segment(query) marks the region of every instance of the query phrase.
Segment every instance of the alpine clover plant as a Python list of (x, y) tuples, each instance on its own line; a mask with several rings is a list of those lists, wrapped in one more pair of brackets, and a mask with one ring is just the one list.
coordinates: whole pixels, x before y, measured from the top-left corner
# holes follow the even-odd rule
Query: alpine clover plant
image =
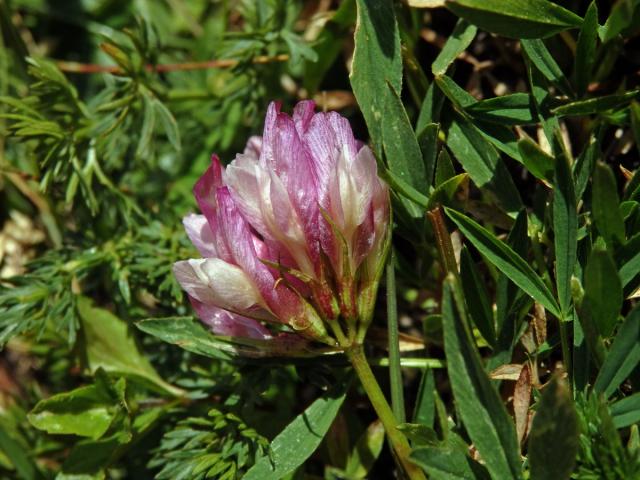
[(636, 0), (336, 0), (324, 1), (96, 0), (88, 1), (0, 0), (0, 477), (31, 480), (128, 478), (250, 480), (313, 478), (361, 480), (365, 478), (566, 479), (634, 479), (640, 476), (640, 152), (640, 2)]

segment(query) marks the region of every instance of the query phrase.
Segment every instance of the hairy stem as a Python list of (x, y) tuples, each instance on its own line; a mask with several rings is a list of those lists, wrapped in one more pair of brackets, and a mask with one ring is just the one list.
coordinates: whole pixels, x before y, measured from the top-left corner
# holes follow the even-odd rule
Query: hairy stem
[(411, 448), (406, 437), (397, 428), (398, 422), (381, 389), (368, 363), (361, 345), (356, 345), (346, 351), (346, 353), (358, 376), (363, 387), (384, 427), (391, 445), (396, 455), (398, 461), (404, 470), (410, 480), (427, 480), (421, 469), (409, 460), (409, 456), (411, 452)]

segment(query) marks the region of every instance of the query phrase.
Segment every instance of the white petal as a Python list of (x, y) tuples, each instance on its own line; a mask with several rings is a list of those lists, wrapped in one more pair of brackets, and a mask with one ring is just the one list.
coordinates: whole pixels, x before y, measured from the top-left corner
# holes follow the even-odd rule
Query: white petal
[(186, 232), (191, 241), (203, 257), (213, 257), (218, 256), (216, 252), (215, 244), (212, 231), (205, 216), (203, 215), (191, 214), (184, 217), (183, 222)]
[(236, 311), (243, 311), (255, 305), (264, 303), (255, 286), (246, 273), (236, 266), (217, 258), (208, 258), (206, 259), (191, 259), (186, 261), (178, 262), (174, 265), (174, 274), (186, 292), (200, 302), (230, 309)]

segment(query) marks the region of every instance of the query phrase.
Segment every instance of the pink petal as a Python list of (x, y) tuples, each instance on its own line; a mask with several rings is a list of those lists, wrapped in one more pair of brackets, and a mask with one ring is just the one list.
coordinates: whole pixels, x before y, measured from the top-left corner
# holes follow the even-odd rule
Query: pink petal
[(211, 224), (212, 229), (215, 229), (212, 219), (215, 218), (215, 212), (217, 208), (215, 197), (215, 192), (218, 187), (222, 186), (222, 166), (217, 155), (213, 155), (211, 165), (197, 182), (194, 187), (194, 193), (197, 202), (202, 212)]
[(250, 338), (264, 340), (272, 338), (269, 330), (257, 321), (243, 316), (232, 313), (217, 307), (200, 302), (194, 298), (190, 297), (192, 305), (198, 316), (215, 334), (225, 336)]
[(191, 214), (183, 217), (183, 224), (187, 234), (191, 241), (203, 257), (215, 257), (217, 256), (214, 237), (210, 226), (204, 215)]

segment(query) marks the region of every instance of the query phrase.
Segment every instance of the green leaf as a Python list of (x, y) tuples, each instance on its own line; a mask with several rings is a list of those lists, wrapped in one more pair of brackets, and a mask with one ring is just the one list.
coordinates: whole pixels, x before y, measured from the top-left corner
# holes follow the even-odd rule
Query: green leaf
[(474, 480), (487, 478), (488, 475), (477, 474), (479, 470), (482, 471), (482, 466), (476, 462), (459, 449), (455, 449), (448, 447), (418, 447), (411, 454), (411, 460), (422, 468), (428, 474), (430, 479), (435, 480)]
[(385, 434), (384, 427), (380, 421), (376, 420), (370, 424), (368, 428), (364, 431), (357, 441), (355, 446), (349, 456), (344, 471), (346, 478), (357, 480), (358, 479), (366, 479), (368, 474), (381, 452), (384, 444)]
[(446, 149), (447, 148), (443, 148), (438, 155), (436, 172), (435, 177), (435, 184), (436, 188), (440, 187), (446, 182), (456, 176), (455, 168), (454, 168), (452, 160)]
[(604, 394), (607, 398), (611, 396), (622, 382), (628, 377), (640, 361), (640, 306), (636, 306), (628, 315), (619, 330), (600, 370), (593, 387), (595, 392)]
[(587, 145), (577, 159), (573, 166), (575, 182), (575, 189), (576, 199), (581, 199), (587, 187), (589, 179), (591, 178), (594, 166), (600, 153), (600, 145), (598, 140), (592, 137)]
[(564, 155), (559, 155), (555, 165), (553, 208), (553, 222), (556, 271), (556, 283), (559, 302), (564, 320), (568, 317), (572, 304), (571, 281), (577, 259), (577, 236), (578, 228), (577, 205), (572, 174), (568, 161)]
[(390, 92), (387, 82), (391, 84), (395, 92), (401, 92), (402, 72), (402, 63), (399, 34), (392, 0), (356, 0), (357, 8), (356, 30), (354, 34), (355, 46), (350, 77), (353, 91), (365, 119), (374, 148), (375, 153), (380, 157), (382, 152), (382, 122), (386, 114), (387, 103)]
[(629, 250), (629, 255), (624, 260), (619, 270), (619, 274), (622, 285), (623, 288), (627, 289), (633, 281), (640, 273), (640, 232), (630, 239), (624, 247), (623, 250)]
[(425, 196), (399, 177), (389, 170), (384, 170), (379, 172), (380, 177), (384, 179), (394, 192), (410, 200), (423, 209), (426, 209), (429, 204), (430, 197)]
[(625, 234), (624, 221), (619, 209), (619, 198), (617, 192), (617, 185), (612, 171), (609, 166), (601, 162), (597, 162), (593, 176), (592, 199), (592, 208), (594, 220), (598, 230), (610, 248), (616, 242), (622, 243), (625, 239)]
[(533, 420), (529, 437), (528, 455), (530, 466), (531, 480), (564, 480), (569, 479), (574, 470), (579, 444), (579, 427), (577, 414), (570, 389), (564, 381), (556, 376), (544, 389)]
[(627, 427), (635, 424), (640, 423), (640, 393), (636, 393), (628, 397), (622, 399), (610, 405), (610, 411), (615, 427), (619, 429)]
[(313, 453), (321, 442), (332, 423), (345, 398), (345, 388), (341, 386), (315, 401), (301, 414), (294, 419), (270, 444), (270, 455), (262, 457), (256, 461), (255, 465), (244, 475), (243, 480), (275, 480), (280, 479), (292, 472), (306, 461)]
[(553, 179), (555, 167), (555, 159), (542, 150), (535, 142), (528, 137), (524, 137), (518, 141), (518, 148), (525, 166), (529, 172), (539, 179), (551, 184), (553, 183)]
[(23, 445), (16, 440), (6, 431), (4, 427), (0, 425), (0, 451), (5, 454), (13, 465), (17, 474), (16, 478), (23, 480), (33, 480), (42, 478), (37, 466)]
[(607, 19), (599, 34), (603, 43), (609, 42), (630, 26), (637, 25), (640, 4), (640, 0), (618, 0), (614, 5)]
[(431, 182), (427, 180), (426, 169), (421, 150), (401, 100), (391, 84), (386, 85), (389, 89), (387, 107), (382, 120), (382, 134), (385, 156), (391, 172), (420, 192), (427, 194)]
[(166, 392), (175, 395), (181, 395), (183, 391), (165, 382), (157, 373), (146, 356), (140, 352), (128, 324), (108, 311), (94, 306), (88, 297), (79, 297), (78, 302), (78, 312), (81, 319), (86, 343), (86, 356), (90, 370), (94, 372), (100, 368), (108, 372), (123, 376), (127, 376), (145, 380)]
[(123, 406), (124, 398), (124, 379), (120, 380), (112, 387), (104, 376), (98, 375), (94, 384), (67, 392), (58, 394), (39, 402), (28, 415), (29, 422), (35, 427), (51, 434), (70, 434), (97, 439), (103, 436), (107, 431)]
[(446, 180), (438, 185), (433, 191), (427, 202), (426, 209), (427, 211), (432, 209), (439, 205), (454, 206), (455, 198), (456, 194), (460, 191), (464, 191), (468, 184), (468, 175), (466, 174), (460, 174)]
[(605, 96), (571, 102), (555, 108), (550, 111), (557, 116), (582, 116), (600, 113), (613, 109), (625, 106), (633, 100), (640, 98), (640, 90), (634, 90), (625, 93)]
[(522, 40), (521, 45), (523, 50), (529, 59), (546, 79), (558, 87), (561, 91), (567, 95), (571, 94), (571, 87), (563, 72), (553, 58), (542, 40)]
[(610, 253), (604, 248), (596, 247), (591, 253), (584, 272), (585, 280), (585, 309), (597, 329), (599, 334), (606, 338), (611, 335), (617, 323), (623, 301), (623, 293), (622, 284), (614, 261)]
[(520, 457), (514, 425), (505, 408), (500, 397), (486, 373), (480, 356), (468, 328), (461, 299), (456, 302), (458, 308), (454, 310), (453, 293), (455, 279), (449, 277), (444, 286), (442, 305), (445, 352), (447, 360), (447, 368), (455, 401), (466, 429), (492, 477), (503, 479), (522, 479)]
[(493, 122), (502, 125), (523, 125), (532, 124), (537, 122), (532, 109), (532, 99), (529, 94), (521, 93), (510, 94), (479, 101), (468, 106), (465, 110), (475, 118), (489, 122)]
[(521, 289), (545, 307), (549, 312), (558, 317), (560, 316), (560, 309), (555, 299), (540, 277), (535, 272), (528, 263), (508, 246), (476, 222), (459, 212), (446, 208), (446, 213), (456, 224), (465, 236), (475, 247), (484, 256)]
[(168, 318), (148, 319), (137, 322), (136, 325), (139, 329), (151, 335), (155, 336), (168, 343), (174, 344), (188, 351), (209, 357), (228, 361), (231, 357), (229, 351), (234, 352), (233, 348), (229, 343), (222, 341), (205, 329), (201, 322), (195, 320), (191, 317), (166, 317)]
[(445, 97), (441, 89), (436, 86), (433, 81), (428, 88), (421, 106), (417, 122), (416, 123), (416, 132), (422, 132), (427, 125), (431, 123), (438, 123), (440, 118), (440, 113)]
[(487, 189), (498, 199), (505, 211), (514, 215), (521, 209), (522, 205), (519, 193), (508, 171), (497, 152), (471, 122), (456, 114), (449, 127), (447, 133), (447, 145), (478, 187)]
[(570, 28), (579, 27), (582, 21), (580, 17), (556, 4), (546, 0), (446, 0), (445, 5), (455, 14), (484, 30), (511, 38), (535, 38), (546, 37)]
[(478, 102), (477, 99), (467, 92), (452, 79), (445, 75), (435, 77), (435, 82), (439, 88), (453, 104), (459, 106), (462, 110)]
[(425, 171), (425, 177), (428, 185), (430, 186), (433, 182), (434, 174), (438, 152), (438, 142), (439, 124), (433, 123), (428, 123), (417, 135), (417, 139), (422, 155)]
[(630, 396), (611, 404), (610, 409), (614, 424), (616, 428), (625, 428), (640, 422), (640, 393), (636, 393)]
[(577, 43), (574, 64), (573, 76), (577, 94), (580, 97), (584, 95), (590, 82), (592, 75), (593, 67), (595, 59), (598, 34), (598, 9), (595, 0), (593, 0), (590, 5), (585, 15), (583, 24), (580, 31)]
[(164, 130), (168, 140), (176, 151), (181, 151), (181, 143), (180, 134), (177, 122), (172, 114), (169, 110), (163, 103), (156, 99), (154, 99), (154, 104), (156, 111), (156, 113)]
[[(640, 104), (635, 101), (631, 101), (630, 107), (631, 127), (636, 145), (636, 150), (640, 153)], [(636, 188), (640, 188), (640, 184), (637, 183), (640, 181), (640, 170), (637, 170), (634, 176), (636, 180), (635, 184)], [(633, 188), (629, 188), (629, 194), (635, 190)], [(630, 187), (632, 182), (630, 182)]]
[(283, 30), (280, 34), (282, 39), (285, 41), (290, 51), (292, 65), (298, 65), (305, 59), (311, 62), (316, 62), (318, 59), (318, 55), (315, 50), (308, 45), (301, 37), (289, 30)]
[(472, 42), (478, 29), (461, 18), (455, 26), (447, 41), (435, 60), (432, 65), (432, 72), (435, 77), (446, 73), (449, 66)]
[(488, 295), (483, 281), (467, 248), (463, 246), (460, 256), (460, 277), (468, 308), (469, 315), (487, 343), (495, 348), (496, 340), (496, 335), (493, 314)]
[(326, 23), (313, 45), (314, 50), (318, 53), (318, 61), (314, 62), (307, 61), (304, 68), (305, 75), (303, 81), (304, 88), (312, 95), (317, 91), (320, 84), (342, 50), (344, 43), (346, 37), (351, 35), (349, 30), (354, 26), (356, 15), (356, 5), (355, 0), (347, 0), (342, 2), (328, 23)]
[(419, 390), (416, 398), (413, 416), (413, 422), (421, 424), (429, 427), (433, 427), (435, 418), (435, 396), (434, 392), (435, 386), (435, 379), (432, 369), (425, 369), (422, 374)]
[(142, 94), (143, 111), (142, 122), (138, 144), (136, 150), (136, 156), (140, 157), (146, 155), (149, 150), (153, 136), (156, 120), (156, 115), (157, 111), (155, 107), (155, 100), (150, 92), (146, 92)]

